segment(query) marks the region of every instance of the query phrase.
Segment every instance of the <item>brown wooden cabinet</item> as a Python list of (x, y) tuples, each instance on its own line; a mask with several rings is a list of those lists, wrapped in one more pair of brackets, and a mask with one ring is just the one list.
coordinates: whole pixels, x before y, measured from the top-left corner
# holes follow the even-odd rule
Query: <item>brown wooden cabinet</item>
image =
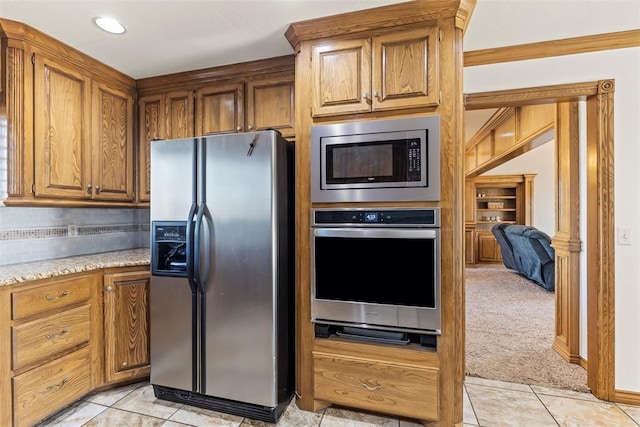
[(141, 94), (138, 101), (139, 121), (138, 132), (138, 167), (139, 171), (138, 186), (139, 202), (148, 202), (150, 198), (150, 170), (149, 157), (150, 141), (154, 139), (169, 139), (225, 133), (233, 133), (277, 129), (285, 138), (293, 138), (295, 119), (293, 57), (281, 57), (171, 75), (156, 77), (140, 80), (138, 87)]
[(38, 31), (18, 22), (0, 19), (1, 40), (0, 54), (3, 59), (3, 71), (8, 77), (1, 81), (0, 111), (5, 111), (2, 118), (10, 131), (5, 134), (7, 151), (7, 205), (104, 206), (126, 206), (134, 201), (134, 155), (133, 124), (136, 81)]
[(150, 374), (148, 308), (150, 275), (148, 267), (119, 267), (80, 273), (0, 287), (0, 306), (8, 308), (0, 311), (0, 340), (8, 344), (0, 347), (0, 426), (30, 426), (58, 411), (97, 388), (146, 377)]
[(91, 171), (92, 198), (98, 200), (123, 201), (134, 201), (134, 147), (133, 134), (134, 98), (132, 94), (110, 86), (104, 83), (93, 81), (93, 100), (92, 116), (94, 122), (91, 141), (91, 153), (93, 161)]
[[(523, 175), (496, 175), (482, 176), (468, 180), (465, 187), (466, 205), (472, 209), (465, 209), (466, 221), (466, 231), (474, 235), (473, 240), (474, 250), (466, 251), (467, 263), (502, 262), (500, 247), (490, 229), (496, 224), (502, 223), (530, 225), (532, 221), (532, 212), (533, 184), (534, 174), (525, 174)], [(472, 260), (468, 256), (473, 256)]]
[(34, 192), (36, 197), (50, 197), (80, 199), (90, 199), (92, 194), (91, 187), (91, 79), (68, 65), (43, 55), (34, 55), (34, 121), (34, 152), (35, 180)]
[[(5, 346), (12, 349), (10, 367), (0, 363), (0, 377), (11, 377), (11, 388), (8, 381), (0, 381), (7, 386), (0, 391), (3, 396), (0, 410), (0, 425), (29, 426), (64, 407), (92, 390), (91, 334), (92, 322), (92, 303), (95, 293), (95, 275), (85, 273), (67, 277), (37, 281), (30, 285), (18, 287), (13, 292), (4, 291), (1, 303), (11, 302), (12, 310), (5, 310), (5, 315), (0, 321), (0, 336), (4, 336), (10, 328), (11, 346)], [(12, 402), (13, 411), (2, 414), (7, 408), (8, 401)]]
[(149, 345), (149, 287), (150, 275), (148, 270), (106, 274), (104, 274), (104, 341), (105, 381), (109, 383), (148, 376), (150, 372)]
[(439, 105), (438, 46), (439, 29), (435, 26), (430, 26), (378, 35), (366, 38), (325, 40), (312, 47), (311, 77), (313, 82), (312, 103), (311, 108), (313, 117), (421, 107), (434, 106)]

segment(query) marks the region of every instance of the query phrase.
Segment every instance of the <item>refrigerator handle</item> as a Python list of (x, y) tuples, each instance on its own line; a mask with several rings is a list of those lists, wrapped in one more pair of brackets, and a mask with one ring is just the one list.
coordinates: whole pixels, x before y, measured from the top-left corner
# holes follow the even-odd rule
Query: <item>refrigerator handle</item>
[(186, 245), (187, 247), (187, 275), (192, 294), (196, 294), (197, 287), (194, 274), (195, 269), (194, 264), (194, 224), (195, 226), (194, 218), (197, 212), (197, 206), (195, 202), (193, 202), (190, 208), (187, 221)]
[(194, 239), (194, 270), (193, 275), (196, 289), (200, 291), (204, 295), (204, 286), (201, 279), (200, 272), (201, 267), (200, 260), (201, 259), (200, 248), (201, 247), (200, 240), (203, 220), (206, 208), (206, 206), (203, 202), (198, 208), (195, 224)]

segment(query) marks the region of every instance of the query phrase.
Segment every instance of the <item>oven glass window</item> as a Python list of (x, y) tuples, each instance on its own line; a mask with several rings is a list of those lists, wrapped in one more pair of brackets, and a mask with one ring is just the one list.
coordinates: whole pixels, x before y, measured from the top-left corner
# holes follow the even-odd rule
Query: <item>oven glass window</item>
[(434, 274), (435, 254), (435, 239), (357, 238), (331, 237), (315, 237), (315, 298), (322, 299), (435, 308), (435, 281)]

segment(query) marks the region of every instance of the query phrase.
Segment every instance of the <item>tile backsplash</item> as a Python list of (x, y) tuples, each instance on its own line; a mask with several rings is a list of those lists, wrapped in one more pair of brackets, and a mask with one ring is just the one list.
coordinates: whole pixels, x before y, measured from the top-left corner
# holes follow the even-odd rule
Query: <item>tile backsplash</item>
[(0, 265), (5, 265), (58, 258), (76, 255), (81, 255), (144, 247), (150, 247), (149, 209), (83, 208), (42, 208), (0, 207)]

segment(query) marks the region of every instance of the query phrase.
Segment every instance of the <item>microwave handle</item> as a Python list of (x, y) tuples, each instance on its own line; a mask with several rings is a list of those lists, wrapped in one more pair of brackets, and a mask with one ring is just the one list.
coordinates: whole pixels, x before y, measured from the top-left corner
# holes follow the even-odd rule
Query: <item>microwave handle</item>
[(436, 239), (440, 231), (436, 229), (402, 229), (396, 228), (392, 229), (374, 228), (366, 228), (313, 228), (313, 235), (316, 237), (327, 237), (350, 238), (384, 238), (423, 239)]

